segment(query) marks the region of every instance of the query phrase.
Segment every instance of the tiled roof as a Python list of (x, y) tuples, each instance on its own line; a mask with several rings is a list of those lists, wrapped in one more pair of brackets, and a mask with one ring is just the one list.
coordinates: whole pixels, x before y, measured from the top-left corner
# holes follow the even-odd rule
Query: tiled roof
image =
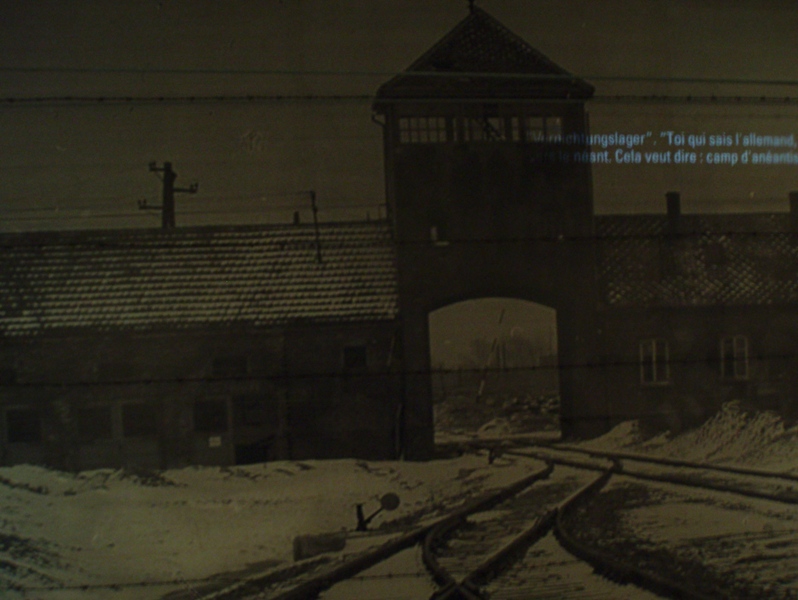
[[(417, 60), (404, 72), (381, 86), (377, 94), (377, 105), (381, 99), (416, 98), (422, 99), (439, 98), (534, 98), (565, 97), (588, 98), (593, 94), (593, 87), (568, 73), (484, 11), (476, 8), (449, 33)], [(433, 72), (442, 73), (476, 73), (489, 75), (508, 74), (516, 77), (442, 76), (429, 75)], [(538, 75), (542, 78), (517, 77), (518, 75)]]
[(319, 231), (322, 262), (318, 262), (315, 229), (310, 225), (107, 231), (57, 232), (0, 235), (0, 336), (26, 335), (67, 328), (131, 329), (239, 324), (269, 327), (294, 320), (341, 321), (393, 319), (398, 314), (395, 251), (387, 223), (321, 224)]
[(670, 226), (667, 217), (658, 215), (596, 216), (598, 274), (600, 297), (606, 305), (618, 307), (662, 306), (667, 307), (738, 305), (772, 305), (798, 302), (798, 237), (789, 231), (789, 216), (782, 214), (760, 214), (756, 215), (681, 215), (676, 228)]

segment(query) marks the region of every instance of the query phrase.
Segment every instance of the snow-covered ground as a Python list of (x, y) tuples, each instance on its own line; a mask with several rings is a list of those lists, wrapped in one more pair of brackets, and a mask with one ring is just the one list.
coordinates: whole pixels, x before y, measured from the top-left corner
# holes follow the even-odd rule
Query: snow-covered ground
[[(615, 550), (620, 556), (635, 552), (636, 560), (649, 563), (660, 572), (706, 585), (707, 590), (721, 588), (727, 598), (798, 598), (798, 543), (794, 540), (798, 529), (798, 511), (793, 505), (718, 492), (692, 489), (665, 483), (644, 484), (617, 476), (573, 525), (586, 542)], [(646, 439), (635, 422), (623, 423), (603, 437), (578, 444), (584, 448), (639, 454), (796, 474), (798, 470), (798, 426), (788, 426), (774, 413), (747, 413), (736, 403), (730, 403), (700, 428), (677, 436), (665, 434)], [(783, 487), (785, 483), (760, 481), (755, 481), (764, 491), (773, 492), (768, 486)], [(734, 477), (738, 485), (756, 477)], [(642, 469), (657, 472), (656, 466)], [(679, 471), (663, 467), (662, 472)], [(641, 470), (641, 465), (635, 464), (633, 469)]]
[(480, 492), (510, 483), (543, 466), (537, 461), (507, 457), (488, 464), (486, 453), (424, 463), (398, 462), (367, 462), (352, 460), (285, 462), (231, 468), (194, 467), (141, 476), (123, 471), (105, 470), (71, 474), (25, 465), (0, 469), (0, 597), (56, 599), (89, 598), (139, 599), (160, 598), (172, 591), (198, 586), (214, 575), (291, 563), (295, 535), (355, 529), (355, 505), (362, 502), (367, 515), (379, 507), (379, 498), (390, 491), (399, 495), (402, 504), (394, 512), (377, 515), (372, 524), (373, 529), (388, 520), (405, 519), (456, 505)]
[[(174, 591), (200, 587), (221, 574), (234, 580), (243, 572), (263, 571), (292, 564), (294, 536), (355, 529), (355, 505), (362, 502), (367, 515), (377, 509), (381, 495), (393, 491), (402, 499), (398, 510), (376, 516), (372, 529), (394, 520), (407, 523), (451, 508), (480, 493), (516, 481), (542, 465), (537, 461), (506, 455), (489, 465), (486, 452), (453, 459), (427, 462), (365, 462), (356, 460), (279, 462), (241, 467), (195, 467), (150, 474), (107, 470), (70, 474), (28, 465), (0, 468), (0, 597), (12, 599), (70, 600), (79, 598), (123, 600), (161, 598)], [(748, 414), (733, 403), (699, 429), (678, 436), (662, 435), (646, 440), (635, 423), (624, 423), (605, 436), (580, 444), (585, 447), (740, 465), (798, 473), (798, 427), (788, 427), (771, 413)], [(664, 530), (651, 524), (652, 515), (628, 513), (628, 525), (636, 530), (647, 529), (655, 539)], [(508, 433), (495, 423), (467, 439), (499, 439)], [(351, 538), (348, 551), (365, 542)], [(678, 544), (686, 544), (690, 535), (684, 534)], [(723, 535), (720, 529), (712, 527), (712, 535)], [(663, 521), (674, 527), (662, 512)], [(679, 517), (691, 520), (686, 512)]]

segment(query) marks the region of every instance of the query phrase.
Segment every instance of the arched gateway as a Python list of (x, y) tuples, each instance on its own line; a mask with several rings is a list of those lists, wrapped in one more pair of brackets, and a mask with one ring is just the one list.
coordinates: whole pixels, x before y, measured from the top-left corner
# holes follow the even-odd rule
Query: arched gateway
[(404, 72), (379, 87), (373, 108), (383, 126), (388, 215), (397, 245), (400, 326), (405, 374), (404, 449), (407, 459), (431, 456), (433, 439), (428, 313), (451, 303), (481, 297), (508, 297), (545, 304), (556, 309), (562, 402), (562, 427), (565, 435), (603, 431), (607, 424), (590, 364), (596, 355), (595, 288), (593, 249), (593, 217), (590, 164), (571, 160), (588, 130), (583, 102), (592, 96), (593, 88), (560, 68), (483, 11), (475, 7), (467, 17)]

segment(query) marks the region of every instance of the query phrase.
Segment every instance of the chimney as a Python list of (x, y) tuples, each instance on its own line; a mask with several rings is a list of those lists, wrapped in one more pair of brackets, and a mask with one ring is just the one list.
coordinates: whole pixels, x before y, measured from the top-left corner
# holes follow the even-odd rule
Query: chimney
[(790, 191), (789, 194), (790, 227), (790, 231), (793, 233), (798, 233), (798, 191)]
[(667, 211), (667, 216), (668, 232), (671, 234), (676, 234), (679, 229), (679, 224), (681, 213), (680, 193), (672, 191), (666, 193)]
[(296, 226), (300, 225), (300, 213), (299, 211), (295, 211), (293, 217), (293, 224)]

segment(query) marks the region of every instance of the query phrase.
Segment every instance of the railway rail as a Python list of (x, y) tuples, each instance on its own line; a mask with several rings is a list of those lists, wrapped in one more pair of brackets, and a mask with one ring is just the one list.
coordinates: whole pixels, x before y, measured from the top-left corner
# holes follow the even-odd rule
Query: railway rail
[[(331, 600), (380, 598), (450, 600), (554, 598), (639, 599), (663, 597), (701, 600), (724, 597), (720, 591), (708, 595), (681, 581), (672, 581), (580, 542), (567, 528), (567, 517), (575, 507), (584, 506), (616, 475), (726, 492), (791, 504), (798, 503), (798, 478), (791, 475), (593, 450), (563, 445), (544, 445), (504, 450), (507, 454), (545, 461), (546, 467), (501, 490), (482, 497), (434, 523), (413, 529), (322, 574), (314, 575), (284, 591), (273, 589), (213, 596), (214, 600), (269, 598), (276, 600)], [(762, 481), (770, 482), (772, 487), (762, 486)]]
[(540, 445), (528, 449), (506, 450), (509, 455), (525, 456), (564, 465), (568, 465), (591, 469), (606, 469), (606, 462), (612, 463), (617, 473), (636, 479), (654, 481), (730, 493), (753, 498), (789, 504), (798, 504), (798, 477), (791, 474), (654, 457), (628, 453), (601, 451), (566, 445)]

